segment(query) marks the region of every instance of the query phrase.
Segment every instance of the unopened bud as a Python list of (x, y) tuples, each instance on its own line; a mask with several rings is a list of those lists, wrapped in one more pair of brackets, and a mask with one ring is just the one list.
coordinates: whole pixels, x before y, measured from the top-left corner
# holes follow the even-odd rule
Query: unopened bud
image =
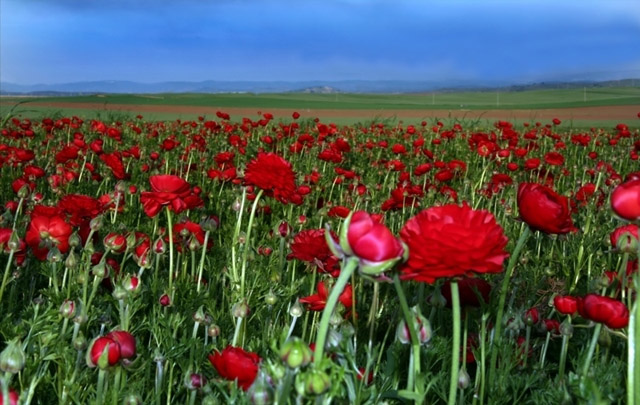
[(203, 218), (200, 223), (201, 228), (206, 232), (212, 232), (216, 230), (219, 226), (220, 221), (218, 217), (214, 215), (210, 215)]
[(206, 321), (206, 317), (205, 315), (203, 306), (201, 305), (193, 315), (193, 320), (201, 324), (205, 322)]
[(216, 338), (220, 335), (221, 330), (219, 326), (215, 324), (212, 324), (207, 327), (207, 333), (209, 337)]
[(74, 317), (75, 313), (75, 303), (74, 301), (69, 299), (65, 299), (61, 305), (59, 311), (63, 318), (70, 319)]
[(458, 377), (458, 388), (462, 389), (466, 389), (469, 386), (470, 382), (470, 377), (466, 370), (464, 367), (460, 369)]
[(158, 238), (154, 243), (153, 246), (154, 252), (157, 254), (164, 254), (166, 250), (166, 245), (163, 239), (162, 238)]
[(573, 325), (565, 320), (566, 321), (562, 322), (559, 329), (562, 336), (566, 336), (571, 337), (573, 334)]
[(610, 347), (612, 343), (612, 340), (610, 332), (605, 328), (601, 328), (600, 335), (599, 333), (598, 340), (598, 344), (599, 344), (605, 347)]
[(142, 398), (139, 395), (135, 394), (130, 394), (126, 395), (124, 400), (123, 403), (125, 405), (138, 405), (143, 404)]
[(18, 198), (23, 199), (28, 198), (31, 193), (31, 189), (28, 184), (24, 184), (18, 191), (17, 194)]
[(47, 261), (51, 263), (57, 263), (61, 262), (63, 258), (62, 254), (58, 248), (54, 246), (54, 247), (51, 248), (47, 254)]
[(103, 224), (103, 219), (101, 215), (97, 216), (91, 220), (89, 225), (91, 230), (95, 232), (95, 231), (99, 231), (102, 228)]
[(82, 351), (86, 349), (87, 345), (87, 340), (82, 331), (79, 331), (78, 334), (72, 343), (74, 347), (77, 351)]
[(270, 290), (265, 296), (265, 302), (268, 305), (272, 306), (276, 304), (278, 299), (276, 295), (274, 294), (272, 290)]
[(126, 299), (128, 295), (128, 291), (118, 284), (114, 289), (112, 293), (112, 296), (117, 300), (122, 300)]
[(65, 267), (71, 269), (75, 268), (78, 264), (78, 260), (76, 255), (72, 249), (65, 260)]
[(233, 211), (238, 212), (240, 210), (241, 206), (241, 202), (239, 200), (235, 200), (232, 205), (231, 208)]
[(20, 240), (18, 236), (16, 231), (13, 231), (11, 234), (7, 243), (7, 246), (10, 250), (17, 251), (20, 249)]
[(0, 354), (0, 370), (1, 370), (7, 373), (16, 374), (24, 368), (26, 362), (26, 358), (21, 344), (17, 337), (16, 339), (11, 340), (5, 348)]
[(92, 274), (96, 277), (102, 279), (106, 278), (109, 274), (109, 270), (108, 269), (103, 261), (101, 261), (96, 265), (92, 267)]
[(310, 363), (313, 357), (313, 353), (307, 344), (301, 339), (296, 337), (292, 337), (284, 343), (280, 351), (280, 358), (288, 367), (293, 369), (306, 366)]
[(203, 387), (206, 383), (206, 379), (202, 374), (194, 373), (190, 373), (185, 376), (185, 386), (190, 390), (197, 390)]
[(306, 374), (304, 381), (304, 387), (306, 395), (320, 395), (327, 391), (331, 386), (330, 377), (324, 372), (319, 370), (313, 369)]
[(168, 294), (164, 294), (159, 298), (159, 302), (161, 306), (166, 307), (170, 305), (171, 305), (171, 300)]
[(250, 309), (248, 305), (245, 301), (241, 301), (241, 302), (234, 304), (232, 308), (232, 315), (237, 318), (244, 318), (249, 315), (250, 311)]
[(201, 246), (198, 240), (195, 236), (192, 236), (189, 240), (188, 247), (190, 251), (197, 251)]

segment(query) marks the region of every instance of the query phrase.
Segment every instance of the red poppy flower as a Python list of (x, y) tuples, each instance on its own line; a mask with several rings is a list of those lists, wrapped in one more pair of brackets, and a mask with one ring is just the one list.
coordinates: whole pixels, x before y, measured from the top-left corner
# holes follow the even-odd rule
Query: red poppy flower
[(123, 163), (121, 154), (118, 152), (108, 154), (104, 153), (98, 156), (109, 168), (116, 179), (121, 180), (126, 179), (130, 176), (125, 172), (125, 168)]
[(257, 375), (259, 366), (261, 359), (256, 353), (248, 352), (239, 347), (228, 346), (221, 352), (216, 352), (208, 356), (208, 359), (221, 377), (227, 380), (236, 381), (239, 387), (246, 391), (251, 386)]
[(578, 310), (579, 305), (580, 297), (568, 296), (561, 296), (559, 295), (554, 297), (554, 307), (559, 313), (567, 315), (571, 315), (575, 314)]
[[(327, 287), (324, 281), (320, 281), (317, 286), (317, 294), (305, 297), (299, 299), (300, 303), (307, 305), (310, 310), (315, 311), (320, 311), (324, 310), (330, 291)], [(353, 291), (351, 285), (347, 284), (337, 300), (348, 310), (352, 308), (353, 302)]]
[(400, 238), (409, 246), (409, 258), (401, 269), (403, 279), (410, 279), (418, 281), (432, 283), (438, 278), (468, 275), (475, 273), (497, 273), (503, 271), (503, 262), (509, 255), (504, 249), (508, 240), (501, 227), (497, 224), (494, 216), (486, 210), (473, 210), (465, 203), (461, 206), (453, 204), (426, 209), (408, 221), (400, 232)]
[(602, 323), (612, 329), (618, 329), (626, 327), (629, 322), (629, 312), (626, 306), (622, 302), (609, 297), (595, 294), (587, 294), (582, 300), (582, 310), (581, 314), (586, 318), (596, 322)]
[(565, 160), (563, 155), (557, 152), (549, 152), (545, 154), (544, 158), (546, 163), (553, 166), (560, 166), (564, 163), (564, 159)]
[(569, 204), (567, 198), (558, 194), (549, 187), (535, 183), (521, 183), (518, 190), (517, 201), (521, 219), (527, 223), (534, 230), (539, 230), (542, 232), (550, 234), (565, 234), (569, 232), (577, 231), (573, 224), (570, 214)]
[(57, 205), (63, 212), (69, 216), (69, 223), (74, 226), (80, 226), (85, 222), (89, 221), (99, 215), (103, 210), (102, 204), (95, 198), (86, 195), (76, 194), (69, 194), (64, 196), (59, 200)]
[(203, 205), (203, 201), (196, 195), (191, 190), (189, 183), (177, 176), (173, 175), (157, 175), (149, 177), (152, 192), (142, 192), (140, 199), (146, 214), (150, 217), (156, 216), (163, 206), (167, 206), (173, 211), (177, 213)]
[(69, 248), (68, 239), (74, 229), (59, 216), (39, 215), (35, 215), (32, 214), (32, 218), (27, 230), (25, 238), (26, 243), (32, 250), (35, 256), (40, 260), (45, 260), (50, 249), (55, 246), (59, 249), (61, 253), (66, 253)]
[(295, 174), (290, 163), (275, 153), (259, 153), (256, 159), (251, 160), (246, 167), (244, 180), (247, 185), (252, 185), (264, 190), (265, 194), (272, 197), (285, 204), (296, 198), (296, 193)]

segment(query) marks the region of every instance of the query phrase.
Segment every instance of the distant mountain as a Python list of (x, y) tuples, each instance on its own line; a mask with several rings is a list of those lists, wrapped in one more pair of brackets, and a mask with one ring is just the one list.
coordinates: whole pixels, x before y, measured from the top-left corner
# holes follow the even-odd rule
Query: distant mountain
[(640, 79), (625, 79), (623, 80), (597, 81), (566, 81), (517, 84), (493, 81), (451, 81), (447, 82), (423, 81), (399, 81), (389, 80), (379, 81), (357, 80), (329, 81), (299, 81), (295, 82), (277, 81), (204, 81), (198, 82), (176, 81), (153, 83), (144, 83), (129, 81), (117, 81), (113, 80), (74, 82), (70, 83), (25, 85), (6, 82), (0, 82), (0, 95), (30, 95), (34, 96), (73, 95), (104, 93), (124, 93), (141, 94), (164, 93), (283, 93), (287, 92), (314, 93), (410, 93), (474, 90), (472, 91), (504, 89), (504, 91), (518, 91), (540, 89), (592, 87), (635, 87), (640, 86)]

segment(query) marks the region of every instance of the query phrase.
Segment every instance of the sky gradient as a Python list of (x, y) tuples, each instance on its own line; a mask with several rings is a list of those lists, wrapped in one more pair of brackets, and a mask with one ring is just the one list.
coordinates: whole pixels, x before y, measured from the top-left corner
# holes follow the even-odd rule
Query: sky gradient
[(427, 1), (413, 0), (218, 0), (214, 1), (196, 0), (0, 0), (0, 81), (20, 84), (53, 83), (99, 80), (129, 80), (143, 82), (220, 80), (274, 81), (342, 80), (495, 81), (523, 83), (551, 80), (612, 79), (640, 77), (640, 0)]

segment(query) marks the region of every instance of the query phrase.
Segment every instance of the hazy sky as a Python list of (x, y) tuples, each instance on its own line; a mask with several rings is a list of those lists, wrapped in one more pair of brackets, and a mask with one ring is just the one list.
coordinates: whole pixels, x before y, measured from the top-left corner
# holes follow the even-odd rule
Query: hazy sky
[(345, 79), (438, 80), (503, 80), (521, 82), (560, 79), (640, 77), (640, 0), (510, 0), (494, 1), (460, 0), (214, 0), (0, 0), (0, 80), (19, 84), (52, 83), (105, 79), (150, 82), (177, 80), (341, 80)]

